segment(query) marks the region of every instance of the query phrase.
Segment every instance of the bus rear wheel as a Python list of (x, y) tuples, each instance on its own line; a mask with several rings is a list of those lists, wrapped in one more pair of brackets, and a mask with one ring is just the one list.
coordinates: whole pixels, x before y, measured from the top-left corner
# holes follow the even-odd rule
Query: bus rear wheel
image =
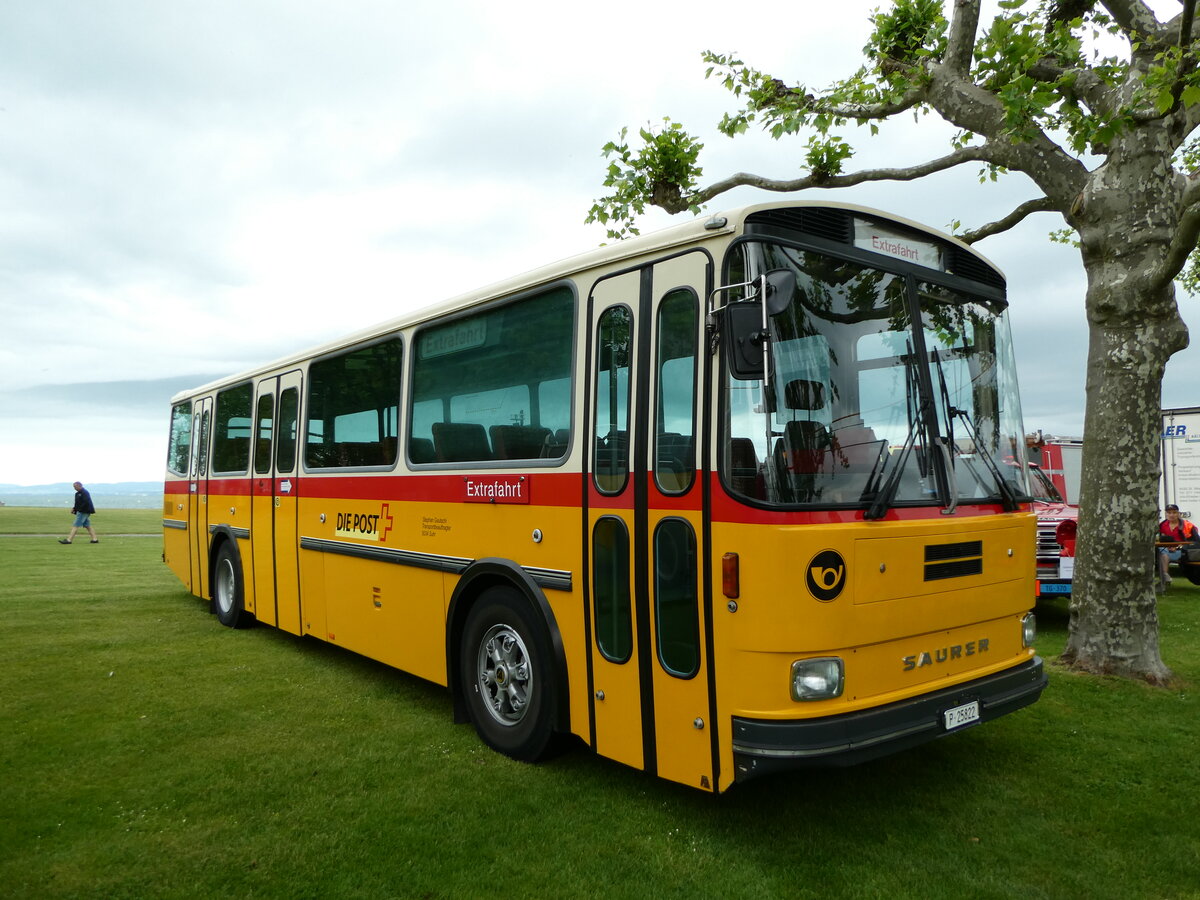
[(215, 561), (212, 586), (213, 610), (221, 624), (234, 628), (242, 628), (249, 624), (251, 619), (244, 606), (244, 589), (241, 572), (235, 552), (228, 544), (223, 544), (218, 551)]
[(554, 737), (553, 713), (556, 688), (551, 679), (550, 646), (545, 627), (519, 592), (510, 587), (493, 587), (483, 593), (467, 616), (460, 647), (460, 680), (471, 719), (479, 736), (489, 747), (517, 760), (533, 762), (550, 754)]

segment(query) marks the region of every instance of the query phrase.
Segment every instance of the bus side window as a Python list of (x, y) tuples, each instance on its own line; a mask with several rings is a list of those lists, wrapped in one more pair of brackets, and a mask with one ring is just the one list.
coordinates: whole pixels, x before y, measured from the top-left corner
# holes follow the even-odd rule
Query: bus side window
[(658, 310), (656, 361), (657, 402), (654, 468), (655, 480), (660, 491), (669, 494), (685, 493), (691, 486), (695, 475), (695, 401), (697, 326), (697, 300), (690, 290), (681, 289), (670, 292), (663, 300)]
[(603, 493), (616, 494), (624, 489), (629, 468), (628, 436), (630, 401), (630, 366), (633, 324), (631, 311), (626, 306), (614, 306), (604, 311), (599, 320), (597, 329), (594, 452), (595, 456), (594, 479), (597, 489)]
[(220, 391), (217, 395), (212, 455), (212, 468), (215, 473), (245, 474), (248, 470), (250, 458), (252, 387), (250, 383)]
[(173, 474), (185, 476), (188, 474), (188, 460), (191, 440), (192, 420), (192, 405), (189, 401), (173, 407), (172, 412), (170, 438), (168, 454), (168, 470)]
[(293, 387), (284, 390), (280, 398), (279, 409), (279, 424), (276, 436), (275, 461), (276, 471), (280, 473), (291, 473), (295, 467), (296, 459), (299, 393), (297, 388)]
[[(569, 288), (559, 287), (531, 296), (523, 297), (473, 314), (432, 324), (418, 332), (414, 339), (415, 355), (412, 371), (412, 399), (407, 439), (410, 464), (537, 461), (564, 458), (569, 439), (573, 391), (574, 295)], [(551, 438), (567, 429), (566, 442)]]
[(256, 416), (257, 420), (255, 430), (256, 436), (254, 456), (254, 463), (255, 473), (260, 475), (270, 473), (271, 467), (271, 453), (273, 422), (273, 412), (274, 398), (272, 394), (264, 394), (259, 398)]
[(655, 577), (654, 588), (656, 641), (660, 663), (665, 671), (676, 677), (691, 678), (698, 672), (700, 661), (699, 614), (699, 597), (697, 589), (697, 542), (691, 526), (685, 519), (663, 519), (655, 531), (654, 540)]
[(208, 441), (210, 430), (211, 413), (207, 408), (200, 414), (197, 429), (196, 441), (193, 450), (193, 460), (191, 471), (193, 478), (206, 478), (208, 473)]
[(397, 461), (398, 411), (402, 377), (402, 345), (400, 337), (393, 337), (313, 362), (309, 375), (305, 464), (311, 468), (347, 468), (390, 467)]
[(603, 656), (612, 662), (623, 663), (629, 660), (633, 651), (632, 610), (629, 585), (630, 563), (630, 539), (624, 521), (611, 515), (598, 519), (593, 531), (593, 594), (596, 643)]

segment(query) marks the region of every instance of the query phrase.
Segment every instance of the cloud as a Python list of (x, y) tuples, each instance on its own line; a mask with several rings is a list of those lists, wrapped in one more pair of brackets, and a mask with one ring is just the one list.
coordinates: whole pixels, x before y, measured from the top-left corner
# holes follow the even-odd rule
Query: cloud
[[(741, 170), (788, 178), (799, 173), (800, 147), (753, 132), (731, 142), (713, 128), (733, 101), (716, 80), (705, 80), (701, 50), (733, 52), (789, 82), (823, 85), (857, 64), (875, 0), (823, 6), (766, 0), (744, 15), (712, 0), (687, 6), (623, 2), (571, 9), (543, 0), (505, 6), (474, 0), (402, 5), (386, 0), (307, 0), (135, 0), (109, 5), (43, 0), (9, 8), (0, 40), (0, 199), (0, 481), (121, 480), (107, 471), (64, 473), (81, 455), (132, 480), (154, 479), (161, 470), (169, 389), (185, 372), (237, 372), (595, 246), (604, 230), (582, 221), (604, 178), (600, 147), (626, 125), (634, 129), (670, 115), (703, 135), (706, 179)], [(1026, 416), (1030, 426), (1067, 431), (1080, 416), (1086, 343), (1082, 273), (1077, 256), (1044, 240), (1054, 217), (1044, 216), (979, 248), (1009, 274), (1013, 328)], [(1019, 176), (985, 187), (966, 169), (912, 185), (879, 185), (818, 197), (877, 206), (940, 228), (959, 218), (968, 228), (996, 217), (1033, 192)], [(895, 123), (878, 140), (859, 139), (862, 165), (901, 165), (943, 152), (950, 128), (925, 119)], [(1190, 350), (1169, 365), (1163, 404), (1189, 405), (1194, 355)], [(717, 208), (776, 197), (743, 188), (711, 205)], [(644, 232), (674, 221), (657, 210), (645, 216)], [(1195, 301), (1181, 303), (1193, 325)]]

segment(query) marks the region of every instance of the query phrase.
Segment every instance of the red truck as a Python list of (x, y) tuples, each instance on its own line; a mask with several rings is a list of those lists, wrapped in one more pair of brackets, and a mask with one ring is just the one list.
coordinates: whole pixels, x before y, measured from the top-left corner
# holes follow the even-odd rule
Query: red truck
[(1070, 595), (1072, 590), (1078, 511), (1078, 507), (1066, 502), (1044, 470), (1037, 463), (1029, 463), (1031, 488), (1035, 501), (1033, 505), (1038, 519), (1036, 561), (1037, 569), (1036, 598)]

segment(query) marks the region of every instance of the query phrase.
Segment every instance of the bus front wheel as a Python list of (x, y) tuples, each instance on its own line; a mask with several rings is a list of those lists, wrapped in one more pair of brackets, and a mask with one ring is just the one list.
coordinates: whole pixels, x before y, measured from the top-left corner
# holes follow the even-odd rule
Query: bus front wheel
[(221, 624), (234, 628), (246, 627), (251, 617), (245, 612), (242, 576), (235, 552), (228, 544), (223, 544), (218, 551), (215, 561), (212, 586), (213, 609)]
[(462, 636), (460, 655), (461, 684), (472, 721), (480, 738), (490, 747), (514, 759), (533, 763), (549, 753), (554, 736), (552, 716), (556, 688), (551, 679), (550, 646), (544, 624), (538, 620), (521, 594), (511, 587), (493, 587), (484, 592), (468, 614)]

